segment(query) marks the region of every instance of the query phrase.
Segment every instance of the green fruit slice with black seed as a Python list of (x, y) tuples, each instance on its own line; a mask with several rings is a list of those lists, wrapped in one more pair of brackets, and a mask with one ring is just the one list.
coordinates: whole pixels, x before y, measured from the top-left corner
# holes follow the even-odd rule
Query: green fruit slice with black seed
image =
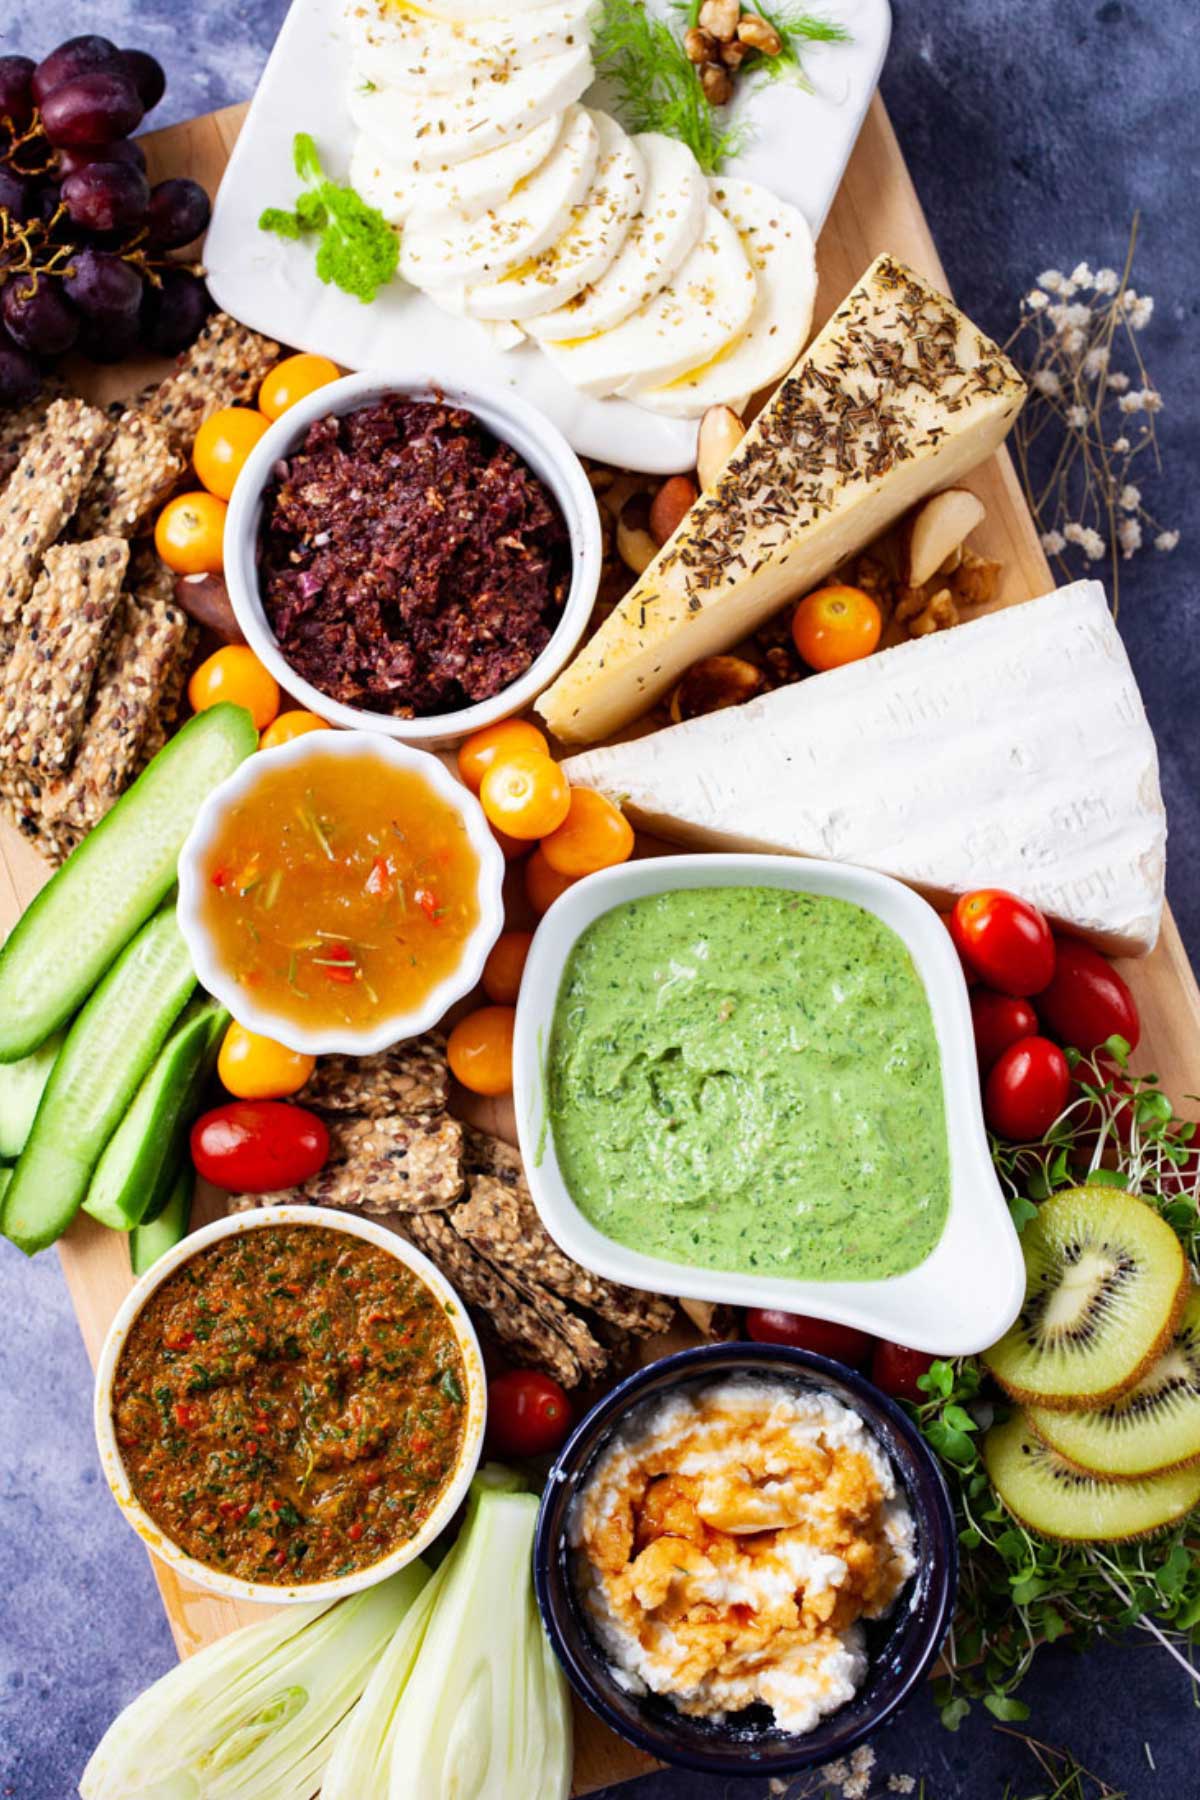
[(1195, 1467), (1128, 1481), (1113, 1481), (1076, 1470), (1036, 1437), (1023, 1414), (1018, 1411), (1011, 1420), (988, 1431), (983, 1447), (984, 1463), (993, 1486), (1009, 1512), (1024, 1525), (1046, 1537), (1073, 1542), (1122, 1542), (1153, 1535), (1185, 1517), (1200, 1503), (1200, 1468)]
[(1127, 1393), (1095, 1411), (1065, 1412), (1038, 1406), (1027, 1408), (1028, 1421), (1038, 1437), (1065, 1460), (1084, 1472), (1126, 1480), (1180, 1468), (1200, 1461), (1200, 1289), (1192, 1288), (1174, 1337), (1163, 1354)]
[(1117, 1188), (1093, 1185), (1053, 1194), (1023, 1231), (1021, 1242), (1026, 1268), (1026, 1297), (1016, 1323), (982, 1358), (993, 1375), (1015, 1399), (1057, 1410), (1100, 1409), (1135, 1385), (1163, 1352), (1173, 1335), (1189, 1291), (1189, 1272), (1179, 1239), (1159, 1214), (1144, 1201)]

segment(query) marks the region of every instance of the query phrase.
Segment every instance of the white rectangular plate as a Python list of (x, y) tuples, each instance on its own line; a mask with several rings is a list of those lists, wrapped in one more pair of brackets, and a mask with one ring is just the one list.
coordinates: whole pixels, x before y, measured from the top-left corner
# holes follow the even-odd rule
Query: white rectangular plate
[[(294, 133), (312, 133), (331, 178), (345, 180), (354, 133), (347, 106), (350, 52), (342, 21), (342, 0), (293, 0), (220, 187), (205, 247), (209, 286), (218, 305), (247, 325), (298, 349), (323, 353), (350, 370), (382, 370), (426, 350), (433, 360), (457, 367), (462, 382), (506, 383), (559, 426), (578, 453), (636, 470), (665, 474), (693, 467), (697, 424), (661, 418), (622, 399), (592, 399), (571, 386), (532, 342), (500, 352), (483, 324), (449, 315), (398, 280), (368, 306), (315, 278), (312, 247), (260, 232), (257, 219), (265, 206), (291, 206), (298, 186), (291, 162)], [(850, 43), (811, 46), (804, 60), (813, 93), (785, 82), (757, 85), (730, 109), (752, 121), (753, 142), (724, 172), (762, 183), (799, 208), (817, 234), (829, 209), (879, 76), (890, 33), (888, 0), (814, 0), (814, 10), (845, 25)], [(599, 86), (586, 97), (605, 103)]]

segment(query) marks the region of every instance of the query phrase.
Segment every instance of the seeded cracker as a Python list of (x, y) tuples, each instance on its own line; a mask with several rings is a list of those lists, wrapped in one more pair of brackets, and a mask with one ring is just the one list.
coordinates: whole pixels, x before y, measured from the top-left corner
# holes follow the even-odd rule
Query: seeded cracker
[(19, 636), (8, 665), (0, 708), (0, 755), (42, 772), (66, 767), (82, 734), (88, 702), (108, 628), (119, 601), (128, 555), (127, 545), (117, 537), (101, 537), (86, 543), (51, 547), (46, 553), (42, 573), (24, 612)]
[(327, 1163), (317, 1174), (296, 1188), (271, 1194), (242, 1196), (232, 1203), (232, 1210), (243, 1210), (245, 1205), (306, 1204), (360, 1208), (371, 1213), (413, 1213), (450, 1204), (462, 1192), (461, 1127), (452, 1118), (398, 1115), (379, 1119), (336, 1118), (329, 1118), (330, 1154)]
[(443, 1038), (429, 1034), (374, 1055), (358, 1058), (335, 1055), (322, 1057), (304, 1089), (304, 1106), (334, 1113), (352, 1113), (365, 1118), (380, 1117), (400, 1112), (411, 1115), (445, 1111), (449, 1088)]
[(0, 626), (19, 620), (37, 579), (44, 554), (73, 515), (113, 428), (104, 413), (75, 398), (52, 403), (43, 426), (30, 440), (0, 497)]
[(0, 411), (0, 486), (7, 482), (32, 440), (43, 427), (51, 404), (65, 391), (63, 383), (56, 381), (48, 385), (39, 396), (22, 407), (9, 411)]
[(132, 780), (148, 734), (159, 724), (161, 707), (182, 671), (190, 634), (188, 620), (179, 607), (155, 601), (147, 603), (126, 594), (118, 610), (95, 682), (92, 705), (70, 772), (49, 786), (41, 804), (45, 824), (92, 828), (107, 813)]
[(161, 383), (138, 409), (141, 417), (166, 429), (176, 449), (186, 457), (201, 423), (224, 406), (252, 402), (263, 378), (278, 358), (279, 347), (220, 312), (211, 317), (194, 345), (179, 358), (175, 371)]
[(186, 458), (176, 453), (166, 427), (127, 409), (118, 419), (114, 435), (102, 455), (72, 525), (72, 535), (81, 540), (107, 532), (126, 538), (135, 537), (171, 492), (186, 466)]

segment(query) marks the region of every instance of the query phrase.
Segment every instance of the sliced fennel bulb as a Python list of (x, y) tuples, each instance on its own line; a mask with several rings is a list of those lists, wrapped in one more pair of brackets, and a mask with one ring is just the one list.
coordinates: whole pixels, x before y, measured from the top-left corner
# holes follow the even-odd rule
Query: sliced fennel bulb
[(376, 1586), (338, 1603), (287, 1608), (263, 1623), (231, 1634), (176, 1667), (139, 1697), (111, 1725), (85, 1769), (79, 1789), (82, 1800), (309, 1800), (318, 1790), (340, 1726), (361, 1695), (378, 1660), (430, 1578), (419, 1561)]

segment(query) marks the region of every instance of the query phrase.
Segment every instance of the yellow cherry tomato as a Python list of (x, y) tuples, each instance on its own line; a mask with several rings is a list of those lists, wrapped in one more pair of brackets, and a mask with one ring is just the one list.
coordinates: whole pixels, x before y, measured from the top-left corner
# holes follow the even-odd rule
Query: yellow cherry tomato
[(274, 421), (299, 401), (320, 388), (340, 378), (340, 372), (336, 364), (324, 356), (304, 353), (294, 355), (281, 361), (264, 378), (258, 394), (258, 407), (269, 420)]
[(594, 790), (582, 787), (571, 789), (568, 815), (557, 830), (543, 839), (541, 848), (547, 864), (557, 873), (576, 878), (628, 860), (634, 847), (634, 832), (621, 811), (605, 796)]
[(549, 756), (539, 751), (524, 750), (515, 752), (492, 764), (484, 775), (479, 794), (484, 813), (492, 825), (512, 837), (523, 839), (540, 839), (557, 829), (566, 818), (570, 803), (570, 788), (566, 777)]
[(198, 666), (189, 683), (188, 697), (194, 712), (200, 712), (225, 700), (241, 706), (251, 713), (256, 728), (261, 732), (276, 718), (280, 703), (280, 690), (274, 678), (247, 646), (229, 645), (220, 649)]
[(552, 869), (546, 859), (540, 844), (525, 864), (524, 883), (527, 897), (534, 911), (540, 915), (545, 913), (559, 896), (571, 886), (576, 878), (563, 875)]
[(548, 754), (548, 741), (537, 727), (519, 718), (499, 722), (468, 737), (459, 748), (457, 761), (460, 777), (472, 792), (479, 793), (485, 774), (494, 764), (516, 752), (525, 751)]
[(261, 734), (259, 747), (265, 751), (291, 742), (295, 739), (312, 732), (333, 729), (328, 723), (309, 711), (295, 709), (281, 714), (272, 721)]
[(532, 932), (511, 929), (501, 934), (488, 956), (482, 974), (482, 985), (489, 999), (499, 1004), (516, 1004), (524, 968), (532, 941)]
[(841, 584), (834, 584), (812, 592), (800, 602), (792, 619), (792, 635), (797, 651), (810, 668), (821, 672), (870, 656), (878, 645), (882, 629), (882, 617), (878, 604), (864, 590)]
[(193, 462), (203, 486), (212, 494), (224, 500), (231, 498), (236, 481), (251, 451), (270, 428), (270, 422), (260, 411), (240, 406), (220, 409), (202, 423), (196, 435), (193, 448)]
[(264, 1099), (282, 1098), (296, 1093), (307, 1083), (315, 1067), (315, 1057), (294, 1051), (268, 1037), (252, 1032), (234, 1021), (228, 1028), (222, 1043), (218, 1060), (218, 1075), (225, 1088), (238, 1099)]
[(221, 573), (223, 569), (223, 538), (227, 507), (223, 500), (203, 489), (178, 496), (169, 502), (158, 516), (154, 535), (155, 547), (162, 561), (175, 573), (184, 575)]
[(495, 1005), (482, 1008), (466, 1016), (454, 1026), (447, 1041), (446, 1053), (451, 1071), (462, 1086), (477, 1094), (495, 1096), (508, 1093), (512, 1086), (512, 1055), (515, 1008), (505, 1005)]
[(490, 831), (499, 846), (506, 862), (511, 862), (528, 854), (535, 840), (517, 839), (492, 826)]

